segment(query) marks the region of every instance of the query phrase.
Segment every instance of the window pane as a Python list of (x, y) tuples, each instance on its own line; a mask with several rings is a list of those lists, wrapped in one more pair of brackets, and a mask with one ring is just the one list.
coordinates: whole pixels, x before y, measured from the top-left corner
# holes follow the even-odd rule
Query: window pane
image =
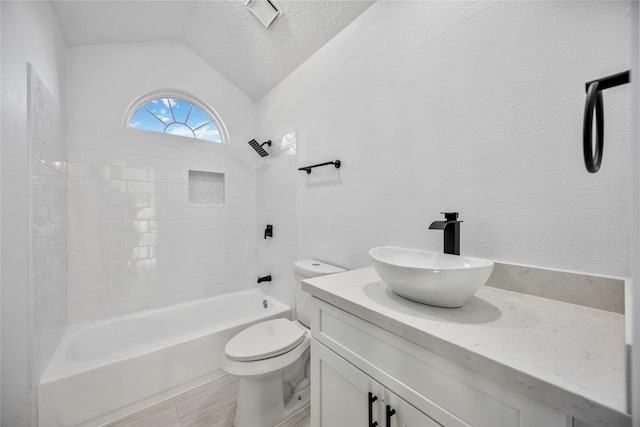
[(190, 116), (187, 122), (187, 125), (194, 129), (202, 125), (211, 121), (211, 118), (200, 109), (198, 107), (194, 106)]
[(181, 123), (173, 123), (166, 128), (165, 133), (182, 136), (186, 137), (195, 138), (194, 133), (189, 127)]
[(218, 129), (213, 122), (196, 130), (195, 129), (196, 138), (216, 142), (221, 142), (221, 137)]
[(145, 104), (145, 108), (156, 116), (166, 124), (172, 123), (174, 121), (171, 112), (169, 108), (169, 104), (167, 98), (161, 98), (150, 101)]
[(160, 121), (154, 117), (147, 111), (143, 108), (139, 108), (136, 112), (132, 118), (130, 123), (130, 127), (135, 128), (150, 130), (158, 132), (163, 132), (165, 126), (160, 123)]
[(171, 104), (176, 121), (180, 123), (185, 123), (190, 108), (192, 104), (182, 100), (178, 99), (171, 99)]

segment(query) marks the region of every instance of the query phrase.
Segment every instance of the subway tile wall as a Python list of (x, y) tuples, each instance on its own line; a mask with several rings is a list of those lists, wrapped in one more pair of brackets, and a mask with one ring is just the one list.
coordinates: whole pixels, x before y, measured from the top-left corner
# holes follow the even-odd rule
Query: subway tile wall
[(29, 124), (28, 128), (31, 152), (31, 207), (32, 211), (31, 248), (32, 323), (33, 339), (32, 379), (34, 387), (38, 383), (65, 330), (67, 323), (67, 223), (66, 136), (65, 131), (66, 121), (57, 101), (40, 79), (30, 64), (28, 70), (29, 100)]
[[(108, 126), (70, 118), (67, 125), (68, 139), (68, 231), (69, 267), (68, 297), (69, 323), (80, 323), (183, 302), (256, 286), (256, 158), (250, 147), (228, 145), (135, 129)], [(189, 170), (225, 174), (225, 204), (190, 204), (188, 198)]]
[[(258, 272), (260, 276), (272, 274), (272, 281), (261, 284), (268, 293), (294, 309), (295, 305), (295, 296), (293, 264), (297, 259), (296, 208), (296, 200), (297, 182), (300, 172), (297, 171), (298, 164), (297, 153), (297, 133), (292, 131), (274, 141), (272, 147), (266, 147), (270, 155), (260, 160), (257, 170), (257, 196), (258, 218), (257, 232), (258, 242)], [(273, 237), (264, 239), (264, 231), (267, 224), (273, 225)]]

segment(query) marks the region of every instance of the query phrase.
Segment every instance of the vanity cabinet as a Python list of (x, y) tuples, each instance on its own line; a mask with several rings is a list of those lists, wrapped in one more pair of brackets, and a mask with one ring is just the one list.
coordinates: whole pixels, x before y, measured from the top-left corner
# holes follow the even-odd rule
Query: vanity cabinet
[(371, 323), (313, 297), (311, 368), (311, 426), (322, 427), (477, 426), (523, 426), (568, 427), (572, 421), (565, 414), (522, 395)]
[(442, 426), (414, 407), (335, 353), (316, 341), (312, 346), (312, 372), (316, 372), (317, 376), (311, 381), (320, 380), (317, 399), (321, 404), (317, 406), (320, 413), (316, 414), (319, 421), (316, 425), (330, 426), (334, 427), (343, 426), (361, 426), (394, 427), (398, 426), (415, 427), (437, 427)]

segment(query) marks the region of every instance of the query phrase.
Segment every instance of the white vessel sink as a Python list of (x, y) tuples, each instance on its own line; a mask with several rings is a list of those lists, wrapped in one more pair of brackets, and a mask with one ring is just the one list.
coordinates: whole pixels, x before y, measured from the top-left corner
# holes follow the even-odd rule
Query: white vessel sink
[(372, 258), (374, 268), (380, 277), (396, 294), (414, 301), (441, 307), (460, 307), (481, 287), (485, 284), (492, 272), (494, 263), (483, 259), (395, 247), (379, 247), (371, 249), (369, 253)]

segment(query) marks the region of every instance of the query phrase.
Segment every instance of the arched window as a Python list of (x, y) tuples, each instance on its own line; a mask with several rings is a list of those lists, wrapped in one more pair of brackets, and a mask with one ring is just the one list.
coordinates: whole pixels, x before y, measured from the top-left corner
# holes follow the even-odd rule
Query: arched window
[(139, 98), (131, 104), (125, 116), (125, 126), (135, 128), (199, 139), (221, 143), (226, 143), (228, 139), (225, 128), (217, 114), (205, 104), (189, 95), (173, 91), (157, 91)]

